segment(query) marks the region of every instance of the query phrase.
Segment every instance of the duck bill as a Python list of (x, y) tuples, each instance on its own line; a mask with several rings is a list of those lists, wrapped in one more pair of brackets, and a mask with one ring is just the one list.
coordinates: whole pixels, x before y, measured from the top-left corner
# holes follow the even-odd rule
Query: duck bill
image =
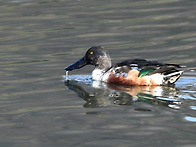
[(74, 63), (65, 68), (66, 71), (72, 71), (72, 70), (81, 68), (86, 65), (87, 65), (87, 62), (84, 57), (80, 59)]

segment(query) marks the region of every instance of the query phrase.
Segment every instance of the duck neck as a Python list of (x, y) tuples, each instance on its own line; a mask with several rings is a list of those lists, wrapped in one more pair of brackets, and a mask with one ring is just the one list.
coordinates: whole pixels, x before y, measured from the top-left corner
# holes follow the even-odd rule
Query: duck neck
[(95, 65), (95, 69), (93, 70), (92, 75), (93, 80), (99, 81), (103, 81), (103, 78), (107, 72), (111, 67), (111, 60), (109, 54), (108, 54), (104, 56), (103, 56), (100, 58), (99, 59), (97, 63), (97, 65)]
[(107, 68), (102, 68), (104, 69), (98, 68), (97, 67), (93, 70), (92, 75), (93, 80), (98, 81), (103, 81), (103, 78), (107, 72), (111, 67)]

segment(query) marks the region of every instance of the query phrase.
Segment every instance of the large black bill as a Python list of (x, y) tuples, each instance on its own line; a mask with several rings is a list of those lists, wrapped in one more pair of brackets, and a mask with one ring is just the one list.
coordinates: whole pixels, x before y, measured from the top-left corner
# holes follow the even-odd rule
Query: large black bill
[(65, 68), (66, 71), (70, 71), (76, 69), (82, 68), (83, 66), (87, 65), (87, 61), (83, 58), (85, 57), (82, 58), (76, 62)]

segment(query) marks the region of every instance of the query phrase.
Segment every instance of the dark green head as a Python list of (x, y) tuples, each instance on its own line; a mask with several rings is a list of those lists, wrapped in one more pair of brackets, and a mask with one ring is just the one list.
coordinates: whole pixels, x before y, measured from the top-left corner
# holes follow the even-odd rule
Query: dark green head
[(107, 51), (102, 48), (104, 47), (98, 46), (94, 46), (87, 50), (87, 51), (84, 57), (83, 57), (74, 63), (65, 68), (66, 71), (70, 71), (72, 70), (81, 68), (86, 65), (94, 65), (96, 69), (97, 68), (102, 69), (102, 70), (106, 70), (110, 68), (111, 66), (111, 59)]

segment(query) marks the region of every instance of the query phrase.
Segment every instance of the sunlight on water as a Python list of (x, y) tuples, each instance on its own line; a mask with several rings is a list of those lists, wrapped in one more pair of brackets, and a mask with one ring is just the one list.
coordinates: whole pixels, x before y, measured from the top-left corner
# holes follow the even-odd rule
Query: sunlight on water
[(172, 104), (169, 104), (168, 107), (175, 109), (180, 109), (180, 106)]
[(184, 118), (188, 121), (192, 122), (196, 122), (196, 117), (193, 117), (187, 116)]
[(92, 84), (93, 83), (92, 78), (92, 76), (88, 75), (68, 75), (66, 71), (66, 75), (63, 75), (62, 77), (64, 82), (72, 80), (74, 81), (83, 83), (89, 85), (87, 84)]
[(190, 106), (190, 109), (195, 110), (196, 110), (196, 106)]

